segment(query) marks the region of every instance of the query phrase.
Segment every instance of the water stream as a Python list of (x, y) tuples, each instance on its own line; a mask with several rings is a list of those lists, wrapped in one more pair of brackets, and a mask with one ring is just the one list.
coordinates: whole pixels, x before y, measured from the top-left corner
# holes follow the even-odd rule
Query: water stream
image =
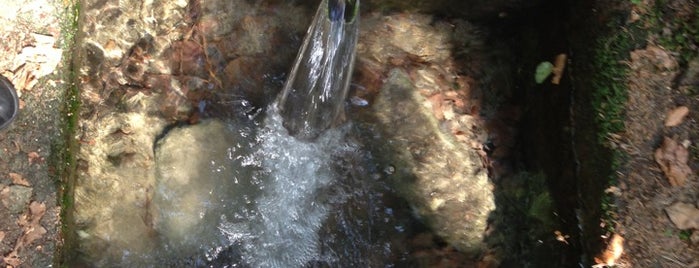
[(278, 103), (285, 126), (293, 136), (303, 139), (313, 139), (337, 121), (343, 108), (343, 104), (348, 91), (353, 68), (359, 31), (359, 1), (330, 0), (322, 2), (316, 14), (285, 85)]
[[(319, 232), (334, 204), (343, 203), (347, 194), (334, 189), (340, 177), (338, 160), (357, 150), (359, 145), (344, 141), (348, 127), (327, 130), (336, 120), (343, 107), (351, 76), (358, 33), (359, 1), (348, 1), (326, 0), (321, 2), (278, 102), (269, 109), (261, 131), (257, 135), (257, 147), (252, 155), (247, 156), (243, 168), (253, 167), (258, 170), (255, 176), (261, 179), (254, 209), (237, 211), (232, 219), (225, 219), (219, 228), (232, 244), (242, 245), (241, 256), (242, 262), (257, 267), (284, 267), (303, 266), (312, 261), (322, 261)], [(314, 138), (313, 142), (303, 141)]]
[[(81, 256), (75, 262), (78, 266), (155, 267), (165, 265), (171, 267), (302, 267), (310, 265), (333, 266), (342, 265), (371, 266), (400, 262), (398, 255), (405, 254), (403, 239), (408, 228), (409, 213), (384, 202), (394, 193), (384, 183), (378, 167), (372, 166), (371, 157), (353, 137), (351, 123), (339, 123), (351, 77), (358, 34), (359, 1), (326, 0), (321, 2), (279, 100), (260, 112), (231, 108), (239, 112), (231, 118), (203, 120), (197, 124), (166, 127), (164, 121), (156, 117), (131, 113), (109, 115), (97, 125), (118, 121), (121, 128), (103, 130), (108, 157), (98, 176), (85, 175), (76, 193), (78, 226)], [(147, 144), (158, 132), (163, 132), (155, 143), (153, 153)], [(115, 141), (116, 137), (127, 137), (126, 141)]]

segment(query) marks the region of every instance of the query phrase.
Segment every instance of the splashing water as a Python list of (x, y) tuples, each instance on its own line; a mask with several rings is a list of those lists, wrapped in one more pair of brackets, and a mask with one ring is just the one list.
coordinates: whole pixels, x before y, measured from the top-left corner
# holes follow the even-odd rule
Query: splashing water
[[(388, 240), (397, 238), (405, 227), (394, 222), (394, 210), (382, 204), (382, 194), (372, 189), (379, 180), (372, 174), (374, 181), (366, 182), (369, 177), (359, 144), (349, 139), (350, 123), (334, 127), (343, 107), (351, 77), (358, 34), (359, 0), (324, 0), (317, 11), (282, 93), (277, 102), (268, 108), (262, 123), (254, 116), (245, 120), (233, 119), (223, 123), (215, 120), (172, 130), (156, 145), (155, 166), (146, 175), (156, 183), (143, 194), (144, 200), (138, 204), (148, 213), (134, 217), (134, 222), (144, 222), (142, 234), (136, 233), (123, 241), (141, 241), (142, 246), (136, 247), (130, 242), (113, 249), (108, 257), (98, 257), (91, 263), (146, 267), (166, 266), (175, 267), (225, 266), (230, 267), (301, 267), (315, 264), (369, 266), (373, 263), (391, 263), (387, 258), (396, 252)], [(383, 223), (386, 227), (372, 227), (374, 221)]]
[(358, 33), (359, 1), (325, 0), (320, 5), (277, 104), (270, 108), (264, 129), (258, 136), (258, 149), (255, 154), (267, 184), (263, 188), (263, 192), (256, 202), (257, 206), (252, 215), (223, 223), (220, 228), (233, 244), (242, 245), (242, 259), (244, 263), (257, 267), (298, 267), (322, 259), (319, 232), (332, 209), (331, 203), (344, 198), (340, 192), (331, 197), (326, 194), (340, 176), (334, 158), (341, 158), (343, 153), (357, 150), (358, 145), (343, 142), (346, 130), (341, 128), (327, 130), (338, 119), (349, 86), (354, 60)]
[(342, 128), (328, 130), (313, 143), (304, 142), (287, 135), (282, 123), (282, 119), (275, 109), (271, 108), (263, 130), (258, 134), (258, 149), (252, 154), (260, 169), (258, 177), (265, 178), (260, 187), (263, 193), (255, 200), (256, 208), (252, 211), (237, 213), (243, 217), (229, 219), (220, 226), (221, 231), (234, 243), (243, 245), (242, 258), (244, 262), (255, 267), (285, 267), (302, 266), (309, 262), (320, 258), (320, 241), (318, 231), (326, 219), (331, 208), (324, 191), (333, 186), (338, 175), (334, 166), (333, 154), (340, 154), (345, 150), (354, 150), (356, 145), (341, 142), (346, 131)]

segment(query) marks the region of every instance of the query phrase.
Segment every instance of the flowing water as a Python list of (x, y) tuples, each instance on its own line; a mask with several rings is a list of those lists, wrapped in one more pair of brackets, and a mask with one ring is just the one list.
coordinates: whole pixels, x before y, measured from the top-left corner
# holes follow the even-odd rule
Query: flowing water
[[(338, 124), (349, 86), (358, 34), (359, 1), (324, 0), (320, 5), (278, 102), (261, 112), (244, 109), (226, 120), (206, 119), (195, 125), (167, 127), (165, 121), (155, 116), (130, 113), (109, 115), (95, 125), (119, 125), (116, 129), (100, 130), (100, 139), (108, 144), (107, 148), (87, 147), (101, 155), (104, 150), (108, 155), (99, 171), (86, 170), (76, 189), (76, 216), (81, 255), (75, 263), (90, 266), (143, 267), (171, 266), (176, 267), (206, 266), (251, 267), (299, 267), (311, 265), (331, 266), (344, 265), (369, 266), (398, 263), (405, 250), (404, 240), (409, 217), (384, 181), (386, 174), (377, 171), (382, 167), (372, 166), (371, 157), (353, 137), (351, 123)], [(148, 144), (156, 134), (161, 136), (151, 148)]]
[[(327, 0), (321, 3), (305, 39), (276, 107), (270, 108), (263, 129), (258, 133), (256, 151), (245, 160), (244, 166), (257, 168), (256, 178), (262, 178), (254, 208), (237, 211), (234, 218), (224, 220), (220, 228), (231, 243), (241, 245), (241, 262), (257, 267), (282, 267), (303, 266), (312, 261), (333, 262), (333, 256), (322, 256), (319, 232), (334, 205), (343, 203), (347, 195), (337, 188), (337, 181), (342, 177), (338, 160), (347, 157), (358, 150), (358, 145), (345, 141), (347, 127), (327, 130), (337, 119), (347, 93), (353, 65), (358, 33), (359, 2)], [(313, 142), (303, 141), (314, 138)]]
[(330, 0), (322, 2), (314, 18), (279, 100), (279, 106), (284, 123), (291, 135), (304, 139), (313, 139), (335, 122), (340, 114), (349, 86), (353, 68), (359, 29), (359, 1)]

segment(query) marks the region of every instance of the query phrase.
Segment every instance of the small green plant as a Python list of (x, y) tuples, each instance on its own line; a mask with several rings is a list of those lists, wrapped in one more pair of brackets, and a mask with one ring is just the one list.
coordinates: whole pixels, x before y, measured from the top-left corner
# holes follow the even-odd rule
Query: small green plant
[(627, 90), (625, 77), (627, 76), (628, 68), (623, 62), (627, 60), (628, 52), (632, 50), (633, 46), (630, 34), (619, 30), (619, 34), (598, 40), (595, 50), (594, 68), (598, 71), (593, 77), (593, 82), (594, 90), (592, 94), (592, 103), (593, 107), (597, 113), (596, 122), (600, 129), (599, 130), (598, 142), (602, 144), (607, 144), (609, 135), (622, 132), (625, 127), (623, 118), (627, 96)]
[(699, 55), (699, 50), (696, 48), (699, 47), (699, 8), (695, 9), (693, 16), (686, 17), (682, 17), (666, 14), (662, 9), (662, 5), (656, 4), (655, 8), (650, 16), (653, 20), (651, 25), (655, 28), (657, 32), (663, 31), (672, 33), (665, 35), (661, 35), (658, 41), (665, 48), (671, 51), (678, 53), (680, 64), (685, 64)]
[(690, 242), (691, 237), (692, 235), (692, 231), (688, 230), (681, 230), (678, 234), (679, 239), (685, 242)]
[(535, 72), (535, 80), (537, 84), (541, 84), (542, 83), (552, 74), (554, 66), (551, 62), (545, 61), (537, 65)]

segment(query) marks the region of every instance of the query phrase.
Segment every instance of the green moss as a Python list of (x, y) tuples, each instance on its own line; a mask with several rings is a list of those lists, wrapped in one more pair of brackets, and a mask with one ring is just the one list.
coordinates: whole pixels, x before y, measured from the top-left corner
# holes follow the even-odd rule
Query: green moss
[[(599, 235), (615, 233), (618, 209), (615, 196), (611, 193), (604, 193), (606, 189), (618, 185), (618, 176), (616, 171), (621, 170), (628, 158), (625, 152), (621, 151), (612, 144), (612, 137), (623, 134), (625, 130), (625, 112), (628, 99), (627, 77), (630, 69), (627, 64), (630, 52), (639, 47), (644, 47), (648, 30), (642, 28), (641, 23), (627, 24), (625, 19), (617, 19), (607, 23), (604, 33), (598, 35), (590, 50), (591, 62), (591, 72), (588, 76), (589, 82), (583, 83), (590, 86), (590, 103), (592, 107), (597, 145), (596, 153), (606, 153), (607, 161), (597, 163), (605, 167), (594, 167), (604, 172), (586, 172), (587, 176), (597, 176), (593, 178), (581, 179), (586, 180), (596, 180), (596, 185), (583, 183), (588, 191), (600, 191), (594, 194), (588, 193), (589, 197), (594, 196), (600, 199), (592, 199), (587, 201), (588, 205), (599, 204), (599, 209), (598, 213), (590, 212), (586, 223), (590, 225), (595, 220), (600, 221), (603, 227)], [(589, 239), (594, 238), (593, 233), (589, 234)], [(587, 246), (592, 247), (595, 242), (591, 242)], [(599, 157), (591, 155), (587, 157)]]
[(691, 242), (692, 231), (690, 230), (681, 230), (678, 234), (678, 238), (683, 241), (686, 242)]
[(564, 247), (562, 242), (555, 240), (554, 232), (560, 228), (554, 212), (554, 206), (545, 175), (522, 172), (508, 179), (512, 182), (502, 186), (496, 193), (496, 202), (498, 206), (496, 212), (495, 220), (499, 236), (491, 238), (491, 243), (503, 248), (503, 256), (506, 262), (519, 267), (543, 267), (550, 263), (550, 256), (559, 256)]
[[(666, 11), (664, 1), (657, 1), (650, 15), (649, 25), (654, 31), (659, 33), (660, 37), (658, 41), (660, 45), (666, 49), (679, 53), (679, 60), (681, 65), (685, 65), (689, 61), (699, 55), (699, 8), (695, 8), (694, 13), (689, 16), (682, 17), (678, 16), (672, 11)], [(662, 34), (669, 30), (670, 34)]]
[(529, 205), (528, 216), (534, 219), (536, 219), (545, 224), (545, 226), (552, 226), (554, 222), (552, 206), (553, 202), (550, 195), (548, 191), (543, 191), (537, 195), (533, 198)]
[(618, 31), (617, 33), (605, 39), (601, 39), (596, 43), (594, 68), (597, 72), (593, 77), (593, 83), (592, 103), (593, 107), (597, 113), (596, 122), (599, 128), (598, 143), (607, 145), (610, 134), (619, 133), (624, 130), (624, 115), (625, 105), (628, 97), (627, 94), (626, 79), (628, 68), (623, 62), (627, 60), (628, 53), (632, 48), (631, 37), (622, 31)]
[(72, 222), (73, 194), (73, 187), (77, 162), (76, 154), (79, 142), (74, 138), (78, 125), (78, 113), (80, 105), (79, 92), (73, 59), (76, 38), (79, 28), (80, 3), (71, 0), (63, 2), (63, 11), (61, 15), (61, 38), (59, 42), (63, 52), (63, 68), (60, 73), (62, 79), (66, 84), (65, 100), (61, 108), (61, 133), (62, 137), (52, 144), (52, 165), (54, 180), (57, 185), (58, 193), (57, 198), (61, 208), (61, 241), (55, 252), (54, 263), (55, 267), (67, 267), (63, 263), (68, 249), (73, 248), (73, 238), (69, 230)]

